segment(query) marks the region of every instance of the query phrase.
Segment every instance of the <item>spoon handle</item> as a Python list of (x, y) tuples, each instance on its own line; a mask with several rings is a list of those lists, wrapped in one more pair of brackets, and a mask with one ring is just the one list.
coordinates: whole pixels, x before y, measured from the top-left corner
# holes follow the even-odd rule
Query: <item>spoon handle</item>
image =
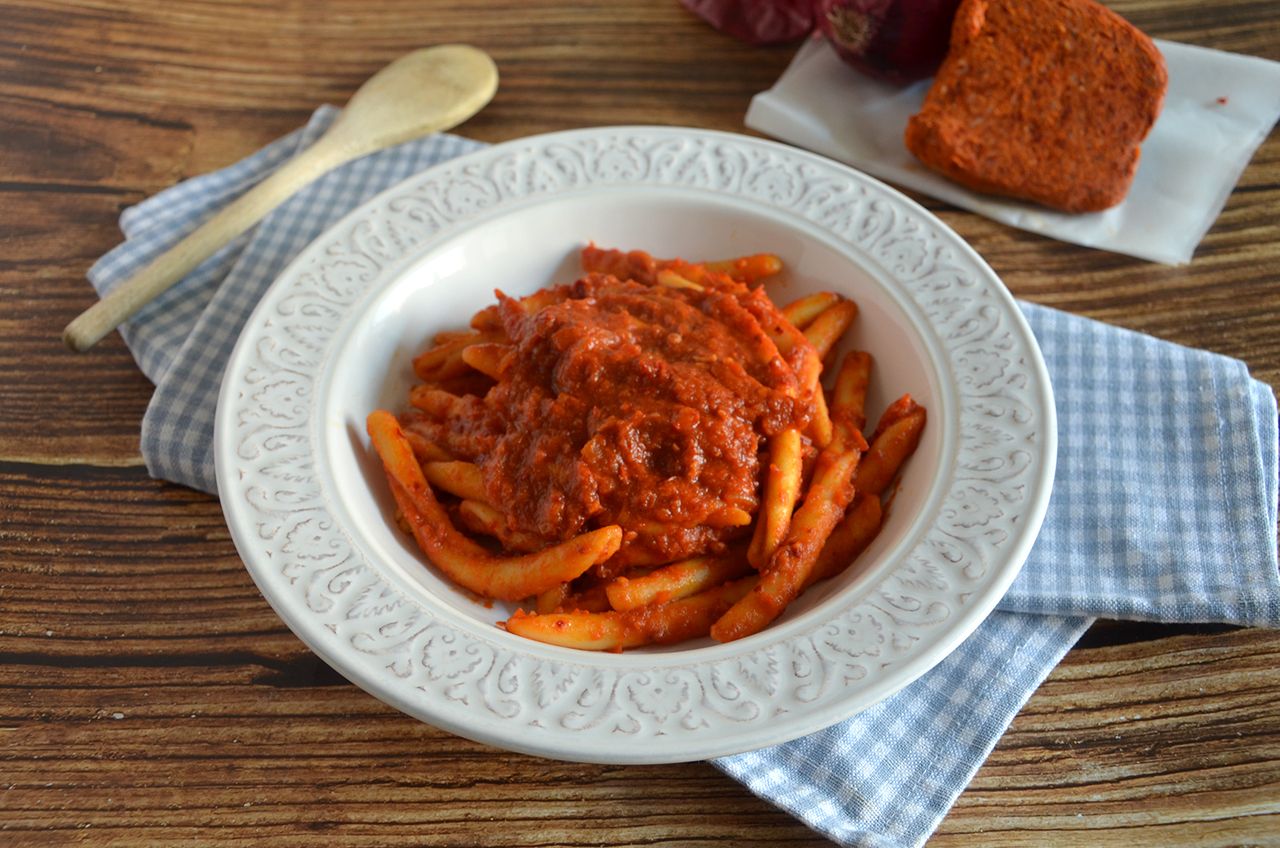
[(203, 223), (68, 324), (63, 333), (63, 340), (72, 351), (86, 351), (157, 296), (165, 291), (223, 246), (250, 228), (301, 188), (332, 169), (367, 152), (349, 144), (335, 143), (332, 134), (326, 134), (307, 150), (290, 160), (274, 173)]

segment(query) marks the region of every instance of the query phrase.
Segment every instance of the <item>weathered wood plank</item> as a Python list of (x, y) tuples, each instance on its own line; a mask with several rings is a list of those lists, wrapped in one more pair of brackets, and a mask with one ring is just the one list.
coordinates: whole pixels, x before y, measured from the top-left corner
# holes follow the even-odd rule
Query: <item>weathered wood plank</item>
[[(663, 123), (738, 131), (751, 96), (774, 82), (794, 47), (749, 48), (703, 26), (673, 0), (609, 4), (532, 0), (471, 3), (400, 0), (275, 3), (150, 0), (9, 0), (0, 17), (0, 408), (0, 843), (8, 845), (469, 845), (486, 846), (821, 845), (827, 842), (704, 764), (636, 768), (564, 764), (497, 751), (414, 722), (345, 682), (291, 634), (257, 592), (237, 556), (214, 498), (148, 479), (137, 454), (138, 425), (152, 389), (114, 335), (85, 358), (65, 353), (58, 338), (62, 325), (93, 300), (84, 271), (119, 239), (115, 220), (122, 208), (186, 177), (224, 166), (301, 124), (319, 102), (342, 103), (367, 75), (399, 53), (430, 43), (467, 40), (492, 52), (504, 77), (497, 99), (461, 132), (489, 142), (590, 124)], [(1280, 635), (1219, 627), (1121, 624), (1096, 626), (1028, 703), (931, 842), (935, 846), (1280, 846)], [(920, 198), (977, 247), (1018, 296), (1244, 359), (1258, 378), (1280, 387), (1280, 230), (1280, 139), (1273, 134), (1259, 151), (1190, 265), (1172, 269), (1040, 238)], [(1271, 4), (1242, 0), (1126, 0), (1110, 4), (1153, 35), (1280, 60), (1280, 26)]]
[[(1280, 714), (1279, 635), (1273, 631), (1233, 630), (1208, 634), (1172, 636), (1074, 650), (1031, 699), (930, 844), (1007, 846), (1033, 844), (1117, 846), (1150, 845), (1274, 845), (1280, 832)], [(1148, 625), (1151, 633), (1168, 629)]]

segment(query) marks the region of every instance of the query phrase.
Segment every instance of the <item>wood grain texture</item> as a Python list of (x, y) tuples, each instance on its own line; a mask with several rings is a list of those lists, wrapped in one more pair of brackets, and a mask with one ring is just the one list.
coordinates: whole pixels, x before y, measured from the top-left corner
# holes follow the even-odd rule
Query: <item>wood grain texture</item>
[[(321, 102), (341, 103), (372, 72), (396, 55), (427, 44), (466, 40), (491, 52), (504, 78), (497, 99), (461, 132), (489, 142), (584, 125), (671, 123), (740, 132), (749, 97), (772, 84), (795, 47), (748, 48), (708, 29), (672, 0), (629, 0), (618, 3), (402, 0), (93, 0), (0, 0), (0, 347), (0, 845), (57, 845), (814, 846), (828, 842), (705, 764), (630, 768), (565, 764), (497, 751), (412, 721), (345, 682), (291, 635), (260, 596), (235, 553), (215, 498), (149, 479), (137, 453), (138, 427), (151, 390), (116, 336), (84, 358), (68, 354), (58, 338), (61, 327), (93, 300), (83, 273), (116, 240), (120, 210), (183, 178), (228, 164), (295, 127)], [(1280, 846), (1280, 633), (1219, 627), (1108, 623), (1095, 626), (1027, 704), (930, 842), (930, 846)], [(1265, 383), (1280, 385), (1280, 139), (1265, 141), (1191, 264), (1175, 269), (1050, 241), (920, 198), (976, 247), (1018, 296), (1243, 359)], [(1250, 0), (1129, 0), (1110, 4), (1152, 35), (1280, 60), (1280, 25), (1273, 3)]]

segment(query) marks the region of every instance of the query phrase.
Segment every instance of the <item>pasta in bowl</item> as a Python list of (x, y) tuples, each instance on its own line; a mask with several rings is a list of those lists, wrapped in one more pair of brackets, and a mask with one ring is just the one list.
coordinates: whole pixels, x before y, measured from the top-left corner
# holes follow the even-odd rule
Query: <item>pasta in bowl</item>
[[(915, 679), (953, 649), (995, 605), (1026, 557), (1047, 503), (1056, 446), (1051, 392), (1035, 342), (1011, 297), (977, 255), (931, 215), (892, 190), (840, 165), (772, 143), (716, 133), (657, 128), (610, 128), (520, 140), (443, 164), (380, 196), (319, 239), (278, 279), (245, 329), (224, 380), (216, 447), (221, 495), (237, 547), (266, 598), (301, 638), (349, 679), (410, 714), (468, 737), (544, 756), (611, 762), (661, 762), (718, 756), (783, 741), (839, 721)], [(586, 242), (691, 260), (774, 254), (781, 267), (759, 285), (779, 310), (829, 309), (833, 302), (856, 304), (857, 315), (827, 353), (823, 400), (831, 419), (841, 366), (855, 350), (872, 354), (864, 409), (873, 424), (906, 392), (928, 417), (914, 452), (887, 491), (883, 523), (852, 565), (822, 581), (788, 580), (807, 587), (767, 625), (722, 642), (700, 632), (674, 644), (626, 645), (636, 629), (622, 626), (597, 652), (530, 640), (512, 622), (538, 620), (538, 598), (486, 599), (454, 582), (396, 523), (397, 501), (367, 426), (375, 409), (405, 416), (413, 391), (467, 396), (462, 386), (425, 386), (413, 362), (451, 333), (481, 332), (468, 321), (495, 304), (495, 289), (519, 304), (547, 287), (579, 281)], [(592, 592), (614, 611), (588, 609), (581, 598), (543, 614), (621, 616), (661, 595), (710, 578), (715, 588), (766, 572), (704, 562), (752, 545), (773, 465), (785, 483), (787, 463), (769, 461), (788, 422), (803, 436), (796, 517), (811, 488), (818, 450), (806, 418), (763, 422), (751, 497), (727, 489), (687, 508), (722, 525), (724, 550), (699, 548), (696, 538), (660, 543), (656, 553), (683, 565), (646, 582), (666, 562), (634, 563)], [(539, 531), (537, 522), (495, 528), (492, 513), (530, 508), (519, 470), (508, 488), (463, 489), (488, 460), (460, 449), (417, 464), (453, 525), (490, 555), (534, 553), (496, 544), (482, 529)], [(565, 535), (541, 534), (540, 545), (619, 524), (622, 500)], [(485, 348), (468, 353), (470, 370), (495, 367), (501, 350)], [(718, 621), (738, 599), (708, 603)], [(574, 579), (565, 591), (579, 596), (593, 588)], [(424, 405), (450, 406), (450, 398), (422, 395)], [(784, 540), (780, 509), (770, 531)]]
[[(919, 442), (927, 412), (907, 393), (888, 407), (867, 439), (862, 433), (873, 357), (857, 349), (846, 354), (829, 394), (822, 384), (824, 363), (858, 315), (856, 303), (824, 290), (775, 307), (762, 282), (783, 268), (778, 256), (761, 254), (720, 262), (657, 260), (643, 251), (602, 250), (591, 244), (582, 251), (583, 277), (516, 300), (498, 292), (499, 302), (474, 314), (470, 331), (444, 331), (412, 363), (420, 383), (408, 394), (413, 410), (399, 417), (379, 409), (366, 422), (397, 505), (397, 521), (451, 581), (486, 599), (527, 601), (536, 612), (520, 610), (501, 624), (509, 632), (546, 643), (591, 650), (615, 650), (706, 637), (728, 642), (759, 632), (810, 585), (843, 572), (879, 532), (888, 485)], [(488, 549), (455, 528), (457, 521), (490, 542)], [(433, 487), (452, 499), (446, 509)]]

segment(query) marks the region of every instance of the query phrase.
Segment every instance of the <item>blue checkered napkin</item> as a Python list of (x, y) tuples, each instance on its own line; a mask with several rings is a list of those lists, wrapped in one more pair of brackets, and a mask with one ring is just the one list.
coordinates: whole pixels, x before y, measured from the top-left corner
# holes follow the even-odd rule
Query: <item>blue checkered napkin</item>
[[(223, 371), (243, 326), (262, 294), (297, 253), (344, 215), (381, 191), (437, 163), (480, 147), (479, 142), (442, 134), (402, 145), (383, 155), (366, 157), (329, 172), (275, 210), (252, 231), (221, 250), (180, 283), (136, 315), (121, 331), (142, 370), (157, 386), (142, 423), (141, 451), (151, 475), (216, 494), (213, 446), (216, 401)], [(99, 293), (106, 293), (179, 239), (215, 211), (251, 187), (322, 135), (339, 113), (335, 107), (321, 107), (304, 127), (229, 168), (183, 182), (126, 211), (120, 220), (127, 240), (92, 266), (88, 277)]]
[(997, 612), (993, 613), (956, 651), (902, 691), (843, 722), (793, 742), (718, 760), (713, 764), (761, 797), (779, 806), (839, 844), (864, 848), (906, 848), (923, 844), (972, 777), (1027, 699), (1090, 624), (1093, 619)]
[(1243, 362), (1194, 350), (1048, 308), (1021, 304), (1041, 347), (1052, 377), (1060, 431), (1058, 463), (1048, 516), (1026, 564), (999, 607), (1009, 611), (1179, 622), (1220, 622), (1280, 627), (1280, 590), (1277, 586), (1277, 402), (1271, 388), (1251, 378)]
[(1250, 378), (1243, 363), (1049, 309), (1020, 303), (1037, 337), (1052, 377), (1060, 429), (1057, 474), (1044, 525), (1020, 574), (996, 611), (947, 659), (896, 695), (847, 721), (795, 742), (716, 761), (718, 767), (836, 841), (867, 848), (907, 848), (923, 844), (1032, 692), (1095, 617), (1280, 626), (1280, 573), (1277, 568), (1277, 405), (1270, 388)]
[[(1053, 377), (1060, 428), (1058, 474), (1044, 527), (1018, 580), (995, 613), (941, 664), (888, 700), (836, 726), (794, 742), (716, 761), (718, 767), (822, 833), (846, 845), (906, 848), (923, 844), (1032, 692), (1096, 616), (1280, 626), (1280, 579), (1276, 562), (1277, 416), (1275, 396), (1237, 361), (1181, 347), (1053, 310), (1023, 304)], [(309, 187), (131, 321), (124, 337), (157, 389), (143, 422), (142, 452), (153, 475), (212, 492), (216, 489), (211, 449), (218, 384), (237, 335), (261, 294), (294, 255), (341, 216), (383, 189), (437, 162), (478, 147), (477, 143), (442, 134), (346, 164)], [(321, 134), (337, 113), (325, 107), (304, 128), (228, 169), (184, 182), (127, 211), (122, 219), (127, 241), (94, 265), (89, 278), (100, 292), (108, 289)]]

